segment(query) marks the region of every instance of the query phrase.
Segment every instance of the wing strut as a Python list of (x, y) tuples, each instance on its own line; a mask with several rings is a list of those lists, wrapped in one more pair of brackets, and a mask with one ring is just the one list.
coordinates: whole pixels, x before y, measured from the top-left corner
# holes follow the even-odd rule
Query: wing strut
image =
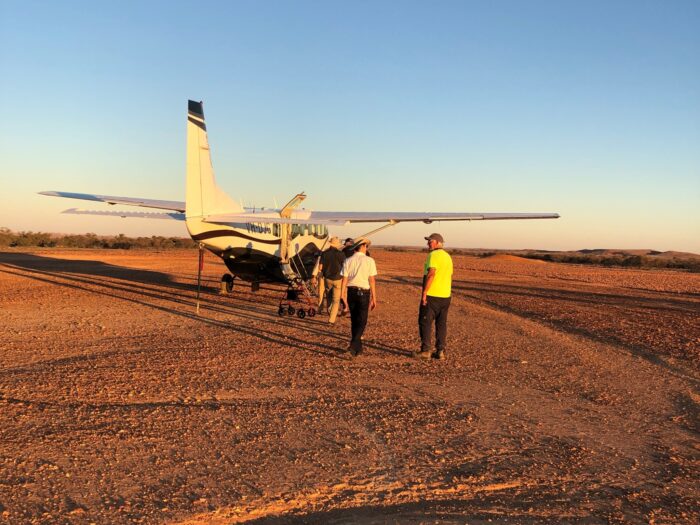
[[(284, 272), (284, 265), (288, 265), (289, 246), (291, 238), (291, 224), (284, 224), (280, 224), (281, 230), (280, 257)], [(302, 192), (291, 199), (280, 211), (280, 218), (289, 219), (293, 210), (299, 206), (306, 197), (306, 195)]]
[(394, 220), (390, 220), (388, 223), (382, 226), (362, 235), (363, 237), (367, 237), (387, 228), (395, 225), (399, 223), (401, 221)]

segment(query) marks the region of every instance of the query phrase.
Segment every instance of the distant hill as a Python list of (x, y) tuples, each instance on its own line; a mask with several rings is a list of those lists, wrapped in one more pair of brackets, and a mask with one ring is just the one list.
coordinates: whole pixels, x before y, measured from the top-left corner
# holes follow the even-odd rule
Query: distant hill
[(510, 254), (502, 253), (498, 253), (493, 255), (487, 256), (486, 259), (498, 262), (510, 262), (532, 264), (546, 264), (546, 262), (542, 260), (528, 258)]
[(618, 266), (636, 268), (665, 268), (686, 270), (694, 272), (700, 272), (700, 255), (691, 253), (672, 251), (661, 252), (653, 250), (616, 249), (583, 249), (585, 250), (556, 252), (550, 251), (535, 251), (517, 252), (518, 256), (546, 261), (576, 264), (586, 264), (606, 266)]
[(661, 252), (659, 251), (648, 249), (584, 249), (574, 252), (556, 252), (559, 253), (578, 253), (586, 255), (617, 256), (646, 256), (660, 258), (698, 259), (700, 259), (700, 254), (696, 254), (688, 252), (670, 251)]
[[(663, 252), (650, 249), (610, 249), (606, 248), (584, 249), (573, 251), (556, 251), (525, 249), (521, 250), (499, 250), (479, 248), (448, 248), (449, 252), (456, 255), (467, 255), (477, 257), (489, 257), (494, 260), (511, 262), (528, 260), (561, 263), (607, 266), (617, 266), (635, 268), (664, 268), (684, 270), (694, 272), (700, 272), (700, 254), (675, 251), (667, 251)], [(426, 248), (416, 247), (385, 246), (379, 247), (390, 251), (426, 251)]]

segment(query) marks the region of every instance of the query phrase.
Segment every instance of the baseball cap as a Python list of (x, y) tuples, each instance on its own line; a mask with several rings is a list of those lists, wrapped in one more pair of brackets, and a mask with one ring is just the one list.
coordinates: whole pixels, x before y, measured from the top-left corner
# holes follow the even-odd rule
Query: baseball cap
[(433, 233), (426, 237), (425, 236), (425, 240), (434, 240), (442, 244), (444, 244), (444, 240), (441, 234), (437, 233)]

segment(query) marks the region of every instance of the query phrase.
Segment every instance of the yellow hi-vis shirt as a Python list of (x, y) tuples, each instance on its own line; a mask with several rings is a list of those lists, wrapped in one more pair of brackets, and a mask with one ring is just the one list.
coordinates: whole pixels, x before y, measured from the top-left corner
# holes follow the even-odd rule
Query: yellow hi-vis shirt
[(446, 298), (450, 297), (451, 293), (451, 285), (453, 269), (453, 264), (450, 255), (443, 249), (430, 251), (424, 266), (424, 275), (427, 275), (429, 268), (435, 268), (435, 274), (432, 282), (427, 291), (427, 296)]

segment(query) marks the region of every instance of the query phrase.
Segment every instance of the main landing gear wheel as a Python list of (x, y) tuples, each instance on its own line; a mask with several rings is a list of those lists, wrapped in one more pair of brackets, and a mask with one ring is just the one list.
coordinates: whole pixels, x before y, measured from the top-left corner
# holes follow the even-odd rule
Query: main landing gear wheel
[(297, 312), (297, 316), (301, 319), (303, 319), (306, 317), (306, 313), (303, 309), (299, 309)]
[(289, 316), (293, 316), (294, 315), (296, 311), (294, 307), (290, 305), (287, 309), (287, 313)]
[(278, 314), (280, 317), (284, 316), (286, 312), (286, 308), (285, 308), (282, 306), (280, 306), (278, 310)]
[(229, 274), (224, 274), (221, 279), (221, 283), (220, 292), (222, 294), (228, 294), (232, 293), (234, 286), (234, 279), (233, 275)]
[(307, 314), (309, 318), (313, 318), (316, 314), (316, 310), (313, 308), (309, 308)]

